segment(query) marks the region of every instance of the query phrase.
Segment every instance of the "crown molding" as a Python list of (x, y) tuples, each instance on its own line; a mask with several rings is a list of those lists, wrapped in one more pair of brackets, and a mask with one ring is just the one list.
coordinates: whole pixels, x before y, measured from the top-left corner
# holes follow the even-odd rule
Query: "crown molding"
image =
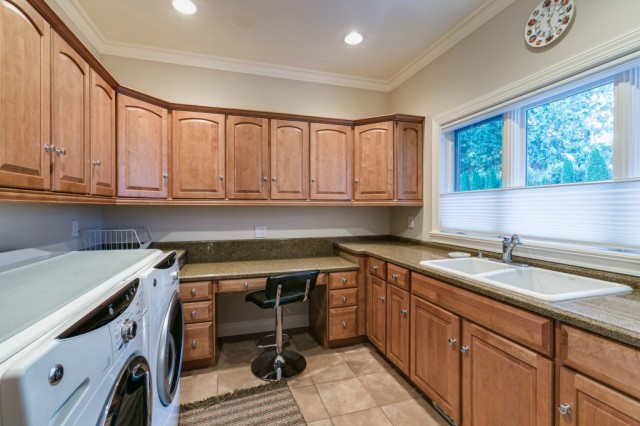
[(116, 42), (107, 39), (96, 26), (76, 0), (46, 0), (57, 4), (79, 30), (100, 54), (167, 63), (278, 78), (333, 85), (384, 92), (390, 92), (484, 24), (514, 2), (516, 0), (487, 0), (469, 15), (410, 63), (388, 80), (366, 78), (336, 73), (321, 72), (314, 70), (232, 58), (157, 48), (150, 46)]

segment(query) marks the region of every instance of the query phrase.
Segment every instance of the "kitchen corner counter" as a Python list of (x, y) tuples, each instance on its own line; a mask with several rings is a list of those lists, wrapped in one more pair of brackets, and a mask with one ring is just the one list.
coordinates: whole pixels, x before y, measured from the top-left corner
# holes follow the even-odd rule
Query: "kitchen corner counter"
[(360, 266), (337, 256), (321, 257), (290, 259), (241, 261), (227, 262), (201, 263), (187, 263), (180, 271), (180, 281), (187, 282), (260, 277), (318, 269), (323, 272), (358, 271)]
[(450, 250), (400, 242), (379, 242), (375, 243), (349, 243), (337, 244), (337, 247), (346, 252), (356, 255), (369, 255), (401, 266), (421, 274), (429, 276), (459, 287), (535, 312), (636, 347), (640, 349), (640, 289), (636, 287), (632, 293), (623, 295), (598, 297), (551, 303), (539, 301), (497, 288), (433, 269), (421, 266), (420, 261), (447, 258)]

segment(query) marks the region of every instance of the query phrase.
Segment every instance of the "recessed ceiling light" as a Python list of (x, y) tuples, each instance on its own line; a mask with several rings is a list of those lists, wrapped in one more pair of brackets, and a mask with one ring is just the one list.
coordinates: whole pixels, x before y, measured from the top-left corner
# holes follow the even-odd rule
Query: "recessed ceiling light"
[(197, 10), (197, 9), (194, 3), (190, 0), (172, 0), (172, 4), (174, 8), (178, 11), (183, 14), (189, 14), (187, 15), (194, 14)]
[(354, 31), (347, 34), (344, 38), (345, 43), (346, 43), (350, 45), (355, 45), (360, 44), (363, 40), (363, 36), (359, 33)]

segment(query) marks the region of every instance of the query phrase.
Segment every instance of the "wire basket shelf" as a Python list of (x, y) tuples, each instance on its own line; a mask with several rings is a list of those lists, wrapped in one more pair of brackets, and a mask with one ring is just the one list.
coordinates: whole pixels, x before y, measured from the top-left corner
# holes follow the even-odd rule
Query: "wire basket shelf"
[(106, 250), (139, 249), (145, 249), (149, 247), (153, 240), (151, 233), (147, 227), (113, 228), (94, 228), (80, 231), (80, 249), (85, 251)]

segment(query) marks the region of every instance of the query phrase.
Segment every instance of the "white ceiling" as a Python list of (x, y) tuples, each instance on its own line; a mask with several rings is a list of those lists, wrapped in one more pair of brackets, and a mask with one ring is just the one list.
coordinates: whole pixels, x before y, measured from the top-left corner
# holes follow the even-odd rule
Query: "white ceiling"
[[(516, 0), (194, 0), (198, 8), (196, 15), (181, 15), (173, 9), (169, 0), (49, 0), (59, 6), (101, 54), (106, 54), (198, 66), (233, 71), (387, 91), (398, 85)], [(365, 38), (362, 44), (355, 46), (346, 45), (341, 38), (353, 29), (361, 32)]]

